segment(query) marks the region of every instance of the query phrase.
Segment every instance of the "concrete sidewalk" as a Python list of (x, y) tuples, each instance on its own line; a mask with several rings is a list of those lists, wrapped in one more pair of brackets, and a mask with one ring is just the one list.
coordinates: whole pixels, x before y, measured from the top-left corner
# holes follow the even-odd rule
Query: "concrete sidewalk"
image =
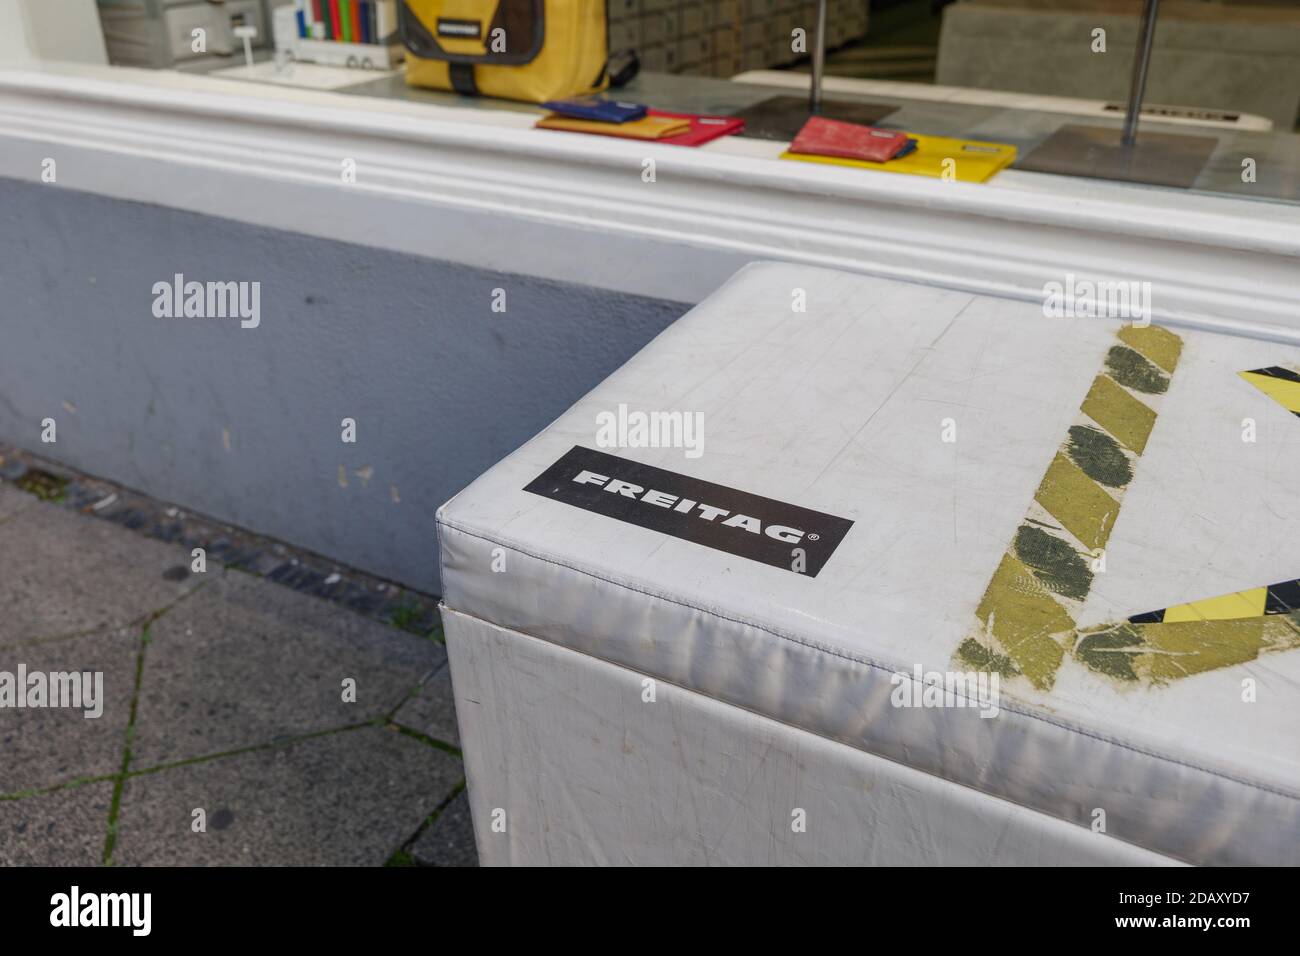
[[(418, 635), (208, 555), (206, 571), (193, 573), (190, 541), (158, 541), (116, 522), (40, 498), (0, 479), (0, 864), (305, 865), (475, 865), (449, 672), (437, 626)], [(83, 707), (13, 706), (19, 669), (32, 674), (70, 671), (103, 673), (102, 716), (87, 719)]]

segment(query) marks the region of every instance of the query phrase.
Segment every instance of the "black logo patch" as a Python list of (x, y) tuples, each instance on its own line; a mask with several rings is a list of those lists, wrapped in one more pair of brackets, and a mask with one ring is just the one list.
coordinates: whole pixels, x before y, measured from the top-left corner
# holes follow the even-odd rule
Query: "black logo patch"
[[(528, 492), (774, 567), (815, 577), (852, 526), (852, 521), (629, 460), (576, 445), (523, 489)], [(797, 547), (804, 550), (804, 570), (795, 572)]]
[(481, 21), (447, 18), (439, 18), (436, 23), (437, 34), (441, 36), (459, 38), (470, 38), (477, 39), (481, 37)]

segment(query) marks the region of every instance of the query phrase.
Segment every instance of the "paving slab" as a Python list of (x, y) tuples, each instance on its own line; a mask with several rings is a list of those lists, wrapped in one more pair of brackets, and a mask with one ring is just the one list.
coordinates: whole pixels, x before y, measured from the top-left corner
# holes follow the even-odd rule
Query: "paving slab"
[(37, 499), (33, 496), (16, 488), (7, 482), (0, 480), (0, 522), (3, 522), (36, 503)]
[[(370, 727), (327, 735), (280, 746), (134, 776), (124, 783), (114, 865), (309, 865), (352, 866), (384, 864), (458, 784), (464, 774), (458, 758), (387, 727)], [(202, 807), (206, 812), (207, 832), (192, 833), (193, 810)]]
[(114, 787), (112, 782), (100, 782), (27, 797), (16, 800), (0, 800), (0, 866), (97, 866), (102, 862), (107, 825)]
[(179, 599), (221, 571), (191, 575), (189, 551), (141, 537), (123, 528), (37, 500), (3, 521), (0, 532), (0, 646), (53, 636), (105, 631), (131, 623)]
[(398, 724), (420, 732), (434, 739), (458, 748), (460, 745), (450, 667), (444, 666), (422, 684), (418, 693), (410, 698), (397, 712), (393, 719)]
[(141, 630), (128, 628), (71, 639), (0, 648), (0, 669), (16, 682), (22, 665), (28, 674), (62, 672), (103, 673), (103, 703), (100, 717), (86, 718), (85, 710), (66, 707), (32, 707), (0, 706), (0, 795), (19, 793), (81, 779), (120, 773), (134, 685)]
[[(430, 673), (445, 666), (446, 654), (440, 645), (248, 574), (229, 572), (152, 624), (138, 705), (132, 754), (132, 770), (272, 742), (281, 738), (352, 725), (386, 716)], [(355, 680), (356, 702), (343, 701), (343, 680)]]
[(467, 790), (462, 790), (452, 802), (447, 806), (430, 827), (425, 830), (411, 847), (410, 853), (419, 864), (427, 866), (454, 867), (479, 866)]

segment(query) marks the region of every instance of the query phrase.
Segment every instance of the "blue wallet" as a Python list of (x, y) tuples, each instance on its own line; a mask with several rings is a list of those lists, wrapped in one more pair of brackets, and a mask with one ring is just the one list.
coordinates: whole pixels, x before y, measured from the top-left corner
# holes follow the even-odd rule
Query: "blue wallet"
[(621, 123), (643, 118), (648, 110), (645, 105), (602, 99), (595, 97), (580, 97), (544, 102), (541, 106), (567, 117), (602, 122)]

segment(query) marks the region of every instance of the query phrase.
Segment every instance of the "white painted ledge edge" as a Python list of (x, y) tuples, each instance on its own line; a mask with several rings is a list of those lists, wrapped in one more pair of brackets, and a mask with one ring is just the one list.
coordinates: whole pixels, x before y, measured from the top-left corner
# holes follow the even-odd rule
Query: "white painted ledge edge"
[[(877, 95), (935, 102), (966, 104), (1010, 109), (1031, 110), (1086, 116), (1098, 119), (1120, 120), (1124, 115), (1107, 109), (1115, 101), (1087, 99), (980, 88), (957, 87), (934, 84), (849, 77), (826, 76), (823, 83), (824, 92), (845, 93), (863, 96)], [(1172, 115), (1150, 116), (1148, 120), (1166, 124), (1245, 131), (1267, 132), (1274, 128), (1273, 121), (1263, 116), (1226, 110), (1199, 111), (1194, 107), (1180, 107), (1173, 104), (1163, 104), (1163, 108), (1214, 113), (1232, 113), (1234, 118), (1230, 121)], [(786, 70), (752, 70), (732, 76), (731, 81), (804, 91), (808, 89), (809, 78), (807, 74)], [(1158, 108), (1156, 104), (1145, 104), (1148, 109)]]
[[(0, 71), (0, 175), (39, 183), (43, 157), (58, 159), (58, 188), (70, 188), (505, 272), (520, 273), (685, 302), (698, 302), (747, 260), (783, 259), (1041, 302), (1045, 283), (1079, 278), (1150, 281), (1156, 320), (1300, 343), (1300, 207), (1009, 171), (983, 186), (778, 161), (779, 144), (724, 140), (698, 151), (533, 130), (531, 113), (446, 108), (168, 73), (64, 66)], [(343, 183), (342, 160), (356, 160), (356, 183)], [(642, 182), (643, 160), (655, 159), (656, 182)]]

